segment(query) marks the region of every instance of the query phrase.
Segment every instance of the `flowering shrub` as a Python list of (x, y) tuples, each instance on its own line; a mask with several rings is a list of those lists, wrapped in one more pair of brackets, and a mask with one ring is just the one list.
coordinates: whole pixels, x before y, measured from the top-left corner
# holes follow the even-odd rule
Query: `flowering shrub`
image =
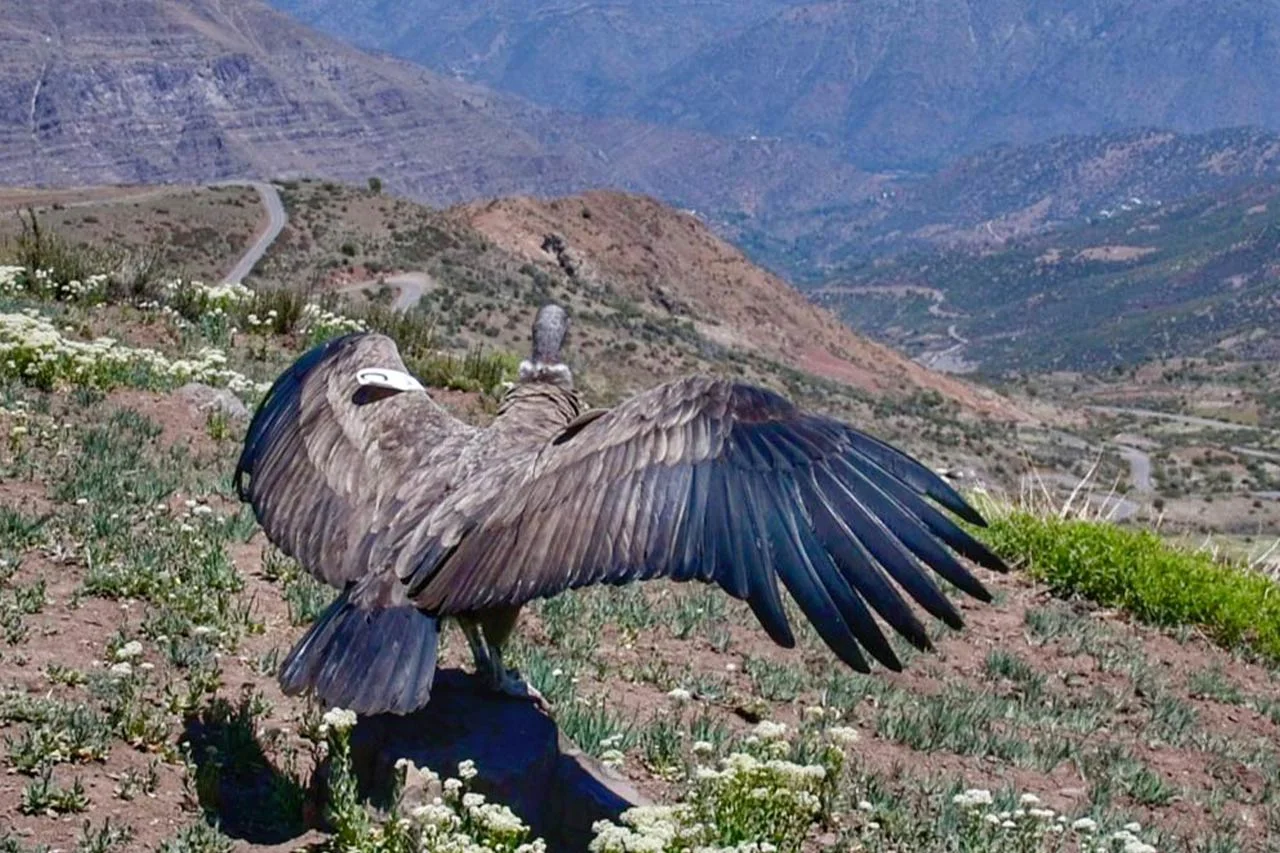
[[(458, 777), (442, 780), (432, 771), (419, 768), (404, 758), (396, 763), (397, 781), (396, 804), (387, 820), (376, 826), (359, 801), (350, 762), (350, 731), (356, 723), (356, 714), (336, 707), (324, 715), (321, 730), (326, 738), (331, 758), (330, 815), (335, 827), (334, 848), (342, 853), (545, 853), (547, 847), (542, 840), (529, 840), (530, 830), (508, 807), (486, 802), (484, 796), (468, 789), (468, 783), (478, 774), (473, 763), (467, 760), (458, 765)], [(413, 790), (415, 797), (406, 796), (406, 790)]]
[[(959, 825), (952, 835), (959, 850), (989, 853), (1033, 853), (1071, 849), (1086, 853), (1156, 853), (1156, 848), (1139, 837), (1142, 827), (1136, 823), (1126, 824), (1122, 829), (1107, 833), (1102, 832), (1098, 822), (1087, 816), (1074, 819), (1045, 806), (1035, 794), (1023, 793), (1012, 807), (999, 808), (990, 790), (974, 788), (953, 795), (950, 803), (959, 810)], [(874, 850), (901, 849), (900, 839), (885, 836), (875, 805), (863, 800), (857, 807), (863, 819), (858, 831), (863, 847)]]
[(195, 282), (175, 279), (163, 283), (160, 288), (159, 300), (152, 304), (156, 307), (163, 305), (171, 308), (182, 317), (192, 319), (211, 314), (229, 314), (252, 302), (255, 296), (254, 291), (239, 283), (229, 283), (210, 286)]
[(364, 324), (359, 321), (330, 311), (313, 303), (308, 303), (303, 306), (298, 330), (305, 335), (311, 343), (318, 343), (341, 334), (364, 330)]
[(31, 295), (39, 298), (65, 301), (93, 303), (102, 301), (105, 297), (109, 276), (105, 274), (88, 275), (81, 279), (60, 280), (48, 270), (40, 269), (32, 271), (23, 266), (0, 266), (0, 295)]
[(228, 367), (226, 353), (207, 347), (194, 358), (170, 360), (154, 350), (125, 346), (110, 338), (100, 338), (93, 341), (78, 341), (65, 338), (49, 319), (30, 309), (20, 313), (0, 314), (0, 377), (13, 378), (46, 390), (68, 386), (94, 387), (103, 390), (121, 386), (153, 387), (162, 388), (193, 381), (226, 388), (240, 395), (264, 393), (268, 386), (256, 383)]
[[(783, 724), (766, 721), (760, 723), (742, 749), (719, 761), (719, 769), (703, 766), (696, 767), (686, 801), (678, 805), (633, 808), (621, 816), (622, 825), (600, 820), (593, 828), (596, 836), (590, 848), (593, 853), (767, 853), (771, 851), (799, 851), (811, 828), (824, 817), (833, 787), (845, 759), (840, 744), (852, 741), (845, 729), (832, 729), (820, 753), (820, 763), (803, 765), (784, 759), (792, 750)], [(708, 743), (694, 744), (694, 756), (705, 757), (712, 751)]]

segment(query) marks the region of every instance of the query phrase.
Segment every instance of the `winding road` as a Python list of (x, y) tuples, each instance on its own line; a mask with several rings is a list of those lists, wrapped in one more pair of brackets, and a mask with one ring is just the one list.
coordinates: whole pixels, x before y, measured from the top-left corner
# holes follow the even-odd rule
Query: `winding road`
[(428, 274), (420, 272), (409, 272), (391, 276), (386, 278), (384, 283), (397, 289), (398, 293), (392, 307), (396, 310), (404, 312), (410, 311), (417, 305), (425, 291), (435, 287), (435, 282)]
[(1165, 420), (1209, 428), (1235, 431), (1240, 430), (1266, 430), (1260, 427), (1222, 420), (1189, 415), (1185, 415), (1149, 409), (1098, 405), (1087, 405), (1085, 409), (1111, 415), (1125, 415)]
[[(224, 283), (240, 283), (249, 276), (287, 224), (288, 218), (282, 200), (276, 187), (264, 181), (241, 181), (229, 180), (220, 182), (213, 186), (240, 186), (251, 187), (257, 191), (268, 215), (267, 227), (223, 279)], [(426, 291), (436, 286), (434, 279), (424, 272), (404, 272), (376, 281), (359, 282), (340, 288), (338, 292), (351, 292), (385, 284), (397, 289), (397, 295), (392, 305), (393, 309), (404, 312), (411, 310), (417, 305)]]
[(1118, 454), (1128, 463), (1130, 470), (1130, 480), (1135, 490), (1140, 493), (1150, 493), (1155, 490), (1152, 475), (1152, 461), (1150, 455), (1141, 449), (1129, 445), (1118, 443), (1112, 443)]
[(288, 222), (287, 214), (278, 191), (271, 183), (259, 181), (224, 181), (213, 185), (218, 186), (244, 186), (251, 187), (257, 191), (268, 215), (268, 226), (223, 279), (224, 283), (239, 284), (250, 274)]
[[(1084, 409), (1115, 416), (1129, 416), (1162, 420), (1211, 429), (1231, 431), (1250, 430), (1266, 433), (1274, 432), (1266, 428), (1199, 416), (1179, 414), (1148, 409), (1098, 405), (1088, 405)], [(1154, 491), (1151, 456), (1141, 449), (1121, 442), (1110, 442), (1130, 466), (1131, 480), (1136, 491), (1149, 493)], [(1280, 463), (1280, 452), (1258, 448), (1234, 445), (1228, 449), (1235, 453)], [(1257, 497), (1271, 498), (1280, 494), (1276, 492), (1260, 491), (1251, 493)]]
[(436, 281), (426, 272), (405, 272), (374, 280), (361, 281), (347, 284), (337, 289), (335, 293), (351, 293), (369, 289), (376, 289), (385, 285), (395, 289), (398, 293), (391, 306), (394, 310), (405, 312), (412, 310), (418, 303), (425, 292), (436, 287)]

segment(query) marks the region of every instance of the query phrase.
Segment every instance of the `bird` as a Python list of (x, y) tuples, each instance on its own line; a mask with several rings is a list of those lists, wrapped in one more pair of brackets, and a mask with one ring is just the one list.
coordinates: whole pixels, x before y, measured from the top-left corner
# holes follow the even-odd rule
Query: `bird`
[(975, 600), (991, 602), (990, 592), (958, 557), (996, 571), (1008, 571), (1002, 560), (956, 521), (986, 527), (984, 517), (950, 485), (915, 457), (840, 420), (801, 408), (773, 390), (730, 378), (690, 375), (655, 385), (609, 408), (588, 408), (562, 355), (570, 321), (565, 308), (549, 302), (535, 313), (531, 347), (487, 427), (471, 426), (446, 411), (407, 367), (393, 339), (371, 330), (348, 333), (312, 347), (280, 374), (254, 412), (234, 474), (234, 487), (275, 546), (339, 592), (281, 663), (277, 678), (287, 696), (307, 693), (361, 715), (413, 713), (429, 702), (444, 619), (458, 623), (468, 642), (482, 686), (497, 693), (547, 703), (502, 657), (524, 604), (590, 585), (619, 585), (656, 578), (713, 584), (747, 605), (771, 640), (790, 649), (797, 643), (783, 600), (783, 587), (835, 656), (857, 672), (870, 672), (871, 660), (897, 672), (903, 665), (876, 618), (921, 651), (934, 648), (924, 625), (907, 599), (954, 629), (964, 625), (956, 606), (935, 580), (934, 573)]

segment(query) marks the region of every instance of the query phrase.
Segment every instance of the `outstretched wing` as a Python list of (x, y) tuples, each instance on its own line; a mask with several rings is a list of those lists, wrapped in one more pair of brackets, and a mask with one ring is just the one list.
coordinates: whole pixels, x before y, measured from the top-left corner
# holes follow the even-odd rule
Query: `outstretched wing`
[(453, 461), (474, 430), (446, 413), (408, 374), (394, 342), (381, 334), (355, 333), (319, 345), (303, 355), (276, 380), (251, 421), (235, 474), (235, 484), (241, 499), (250, 502), (269, 539), (314, 575), (339, 588), (374, 569), (360, 547), (372, 530), (390, 536), (400, 510), (408, 501), (428, 505), (448, 486), (444, 461)]
[(872, 616), (872, 610), (917, 647), (930, 648), (928, 635), (901, 592), (950, 625), (960, 627), (961, 617), (925, 566), (976, 598), (989, 601), (989, 593), (946, 547), (994, 570), (1006, 569), (1000, 560), (950, 519), (944, 509), (972, 523), (984, 524), (982, 517), (939, 477), (911, 457), (841, 422), (801, 411), (778, 394), (753, 386), (697, 377), (663, 385), (630, 399), (608, 413), (569, 428), (505, 485), (477, 483), (493, 495), (482, 511), (430, 531), (416, 561), (398, 567), (413, 600), (427, 612), (447, 614), (521, 602), (594, 583), (616, 584), (655, 577), (716, 582), (733, 596), (746, 600), (769, 634), (783, 646), (795, 644), (776, 583), (780, 579), (829, 646), (854, 669), (869, 669), (860, 647), (892, 669), (902, 666)]

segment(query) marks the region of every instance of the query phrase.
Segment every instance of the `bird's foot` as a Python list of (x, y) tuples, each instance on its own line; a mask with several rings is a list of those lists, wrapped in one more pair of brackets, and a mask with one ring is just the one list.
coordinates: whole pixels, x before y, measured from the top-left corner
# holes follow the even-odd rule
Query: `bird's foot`
[(500, 677), (490, 680), (491, 689), (501, 694), (531, 701), (545, 713), (550, 714), (552, 710), (549, 702), (536, 688), (526, 682), (515, 669), (504, 670)]

